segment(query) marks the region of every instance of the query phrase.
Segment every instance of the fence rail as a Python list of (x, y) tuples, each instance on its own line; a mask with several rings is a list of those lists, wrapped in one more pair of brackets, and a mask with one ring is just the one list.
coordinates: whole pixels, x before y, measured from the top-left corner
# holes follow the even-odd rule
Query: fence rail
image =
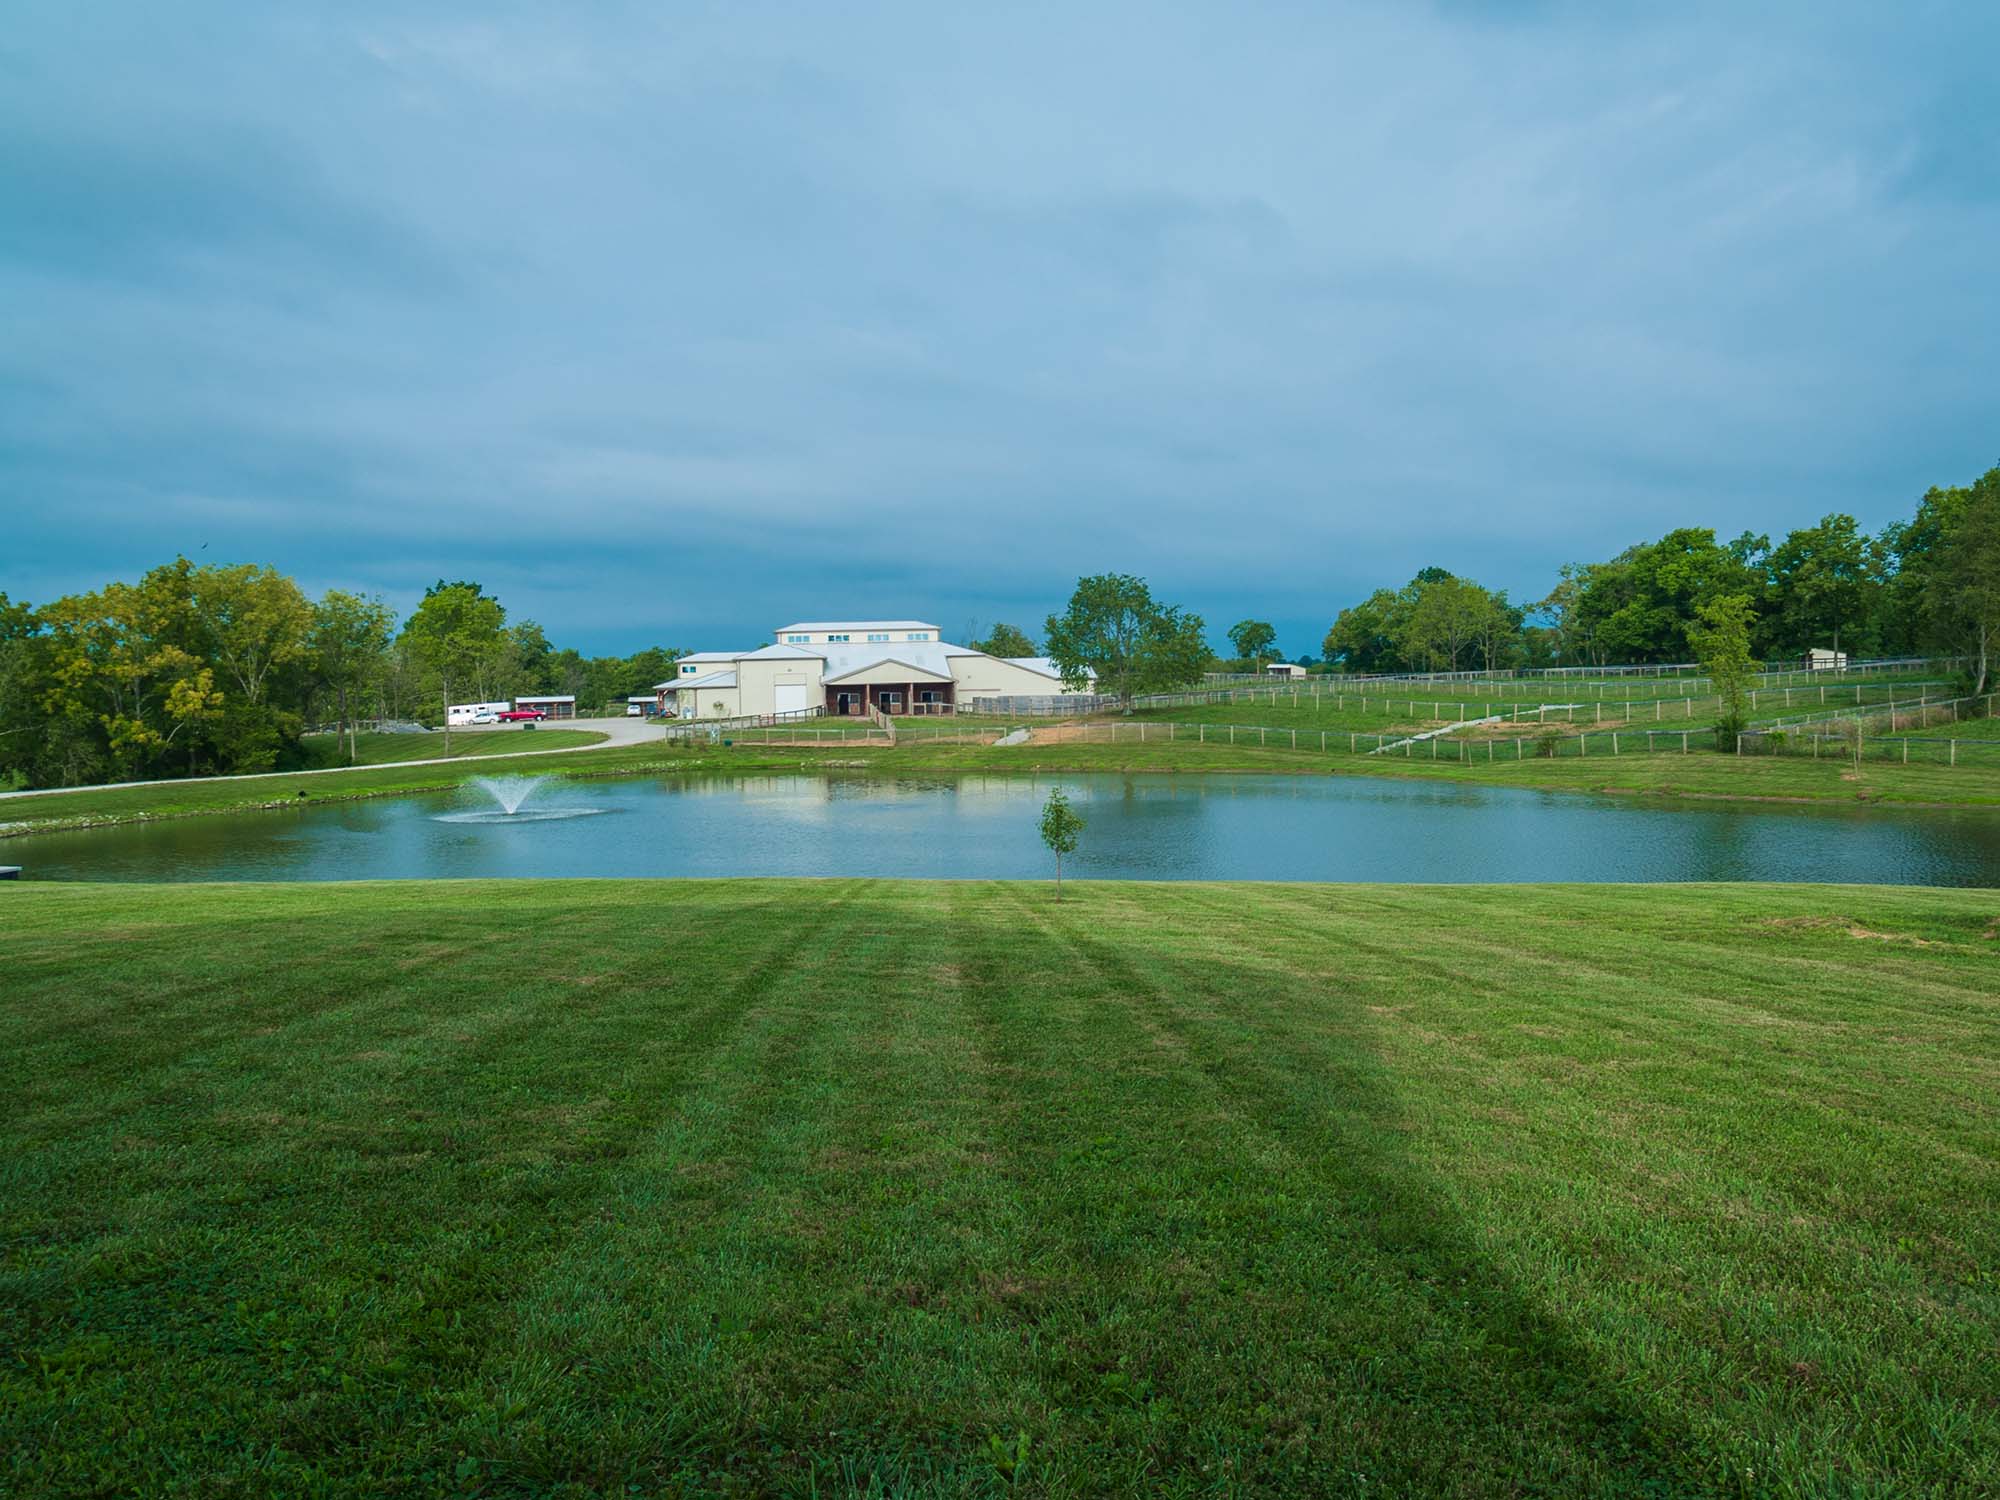
[[(1584, 701), (1549, 702), (1463, 697), (1457, 699), (1402, 697), (1350, 689), (1344, 682), (1336, 692), (1321, 685), (1224, 688), (1146, 695), (1131, 700), (1133, 710), (1264, 703), (1389, 715), (1401, 712), (1412, 718), (1462, 719), (1500, 714), (1516, 720), (1558, 718), (1568, 723), (1667, 719), (1717, 711), (1720, 703), (1712, 693), (1698, 692), (1646, 699), (1573, 692), (1562, 696)], [(1765, 684), (1749, 691), (1752, 712), (1816, 705), (1866, 704), (1870, 695), (1946, 686), (1941, 682), (1849, 683), (1821, 681), (1797, 685)], [(1124, 710), (1123, 701), (1094, 694), (1070, 697), (990, 698), (971, 700), (963, 711), (991, 717), (1084, 718)]]
[(1251, 747), (1350, 756), (1386, 754), (1402, 758), (1469, 762), (1609, 754), (1662, 753), (1714, 748), (1716, 735), (1712, 726), (1657, 730), (1625, 728), (1564, 734), (1551, 730), (1531, 735), (1486, 734), (1421, 736), (1366, 731), (1118, 719), (1079, 722), (1034, 729), (1026, 748), (1056, 744), (1146, 745), (1187, 743), (1223, 747)]
[(775, 712), (770, 714), (703, 718), (668, 718), (657, 720), (662, 726), (663, 737), (669, 741), (684, 738), (708, 738), (749, 728), (795, 725), (825, 717), (824, 710), (819, 708)]
[(1851, 757), (1857, 764), (1868, 759), (1955, 765), (1962, 763), (1993, 764), (2000, 756), (2000, 738), (1910, 735), (1907, 730), (1970, 719), (1990, 719), (2000, 702), (2000, 693), (1941, 700), (1927, 700), (1865, 707), (1843, 714), (1812, 714), (1744, 730), (1737, 740), (1739, 754)]
[[(1552, 729), (1532, 735), (1462, 732), (1426, 737), (1364, 731), (1121, 719), (1077, 722), (1035, 728), (1022, 750), (1069, 744), (1129, 745), (1182, 744), (1283, 750), (1328, 757), (1369, 756), (1462, 763), (1689, 753), (1720, 749), (1713, 725), (1658, 729), (1628, 726), (1563, 733)], [(991, 747), (1002, 736), (1000, 728), (936, 719), (920, 725), (899, 721), (893, 738), (870, 720), (828, 718), (809, 723), (743, 726), (730, 734), (736, 745), (890, 747), (947, 744)], [(2000, 740), (1863, 733), (1862, 759), (1909, 763), (2000, 764)], [(1808, 734), (1778, 730), (1747, 730), (1736, 746), (1742, 754), (1788, 754), (1833, 757), (1852, 753), (1852, 741), (1822, 721)], [(1945, 712), (1949, 702), (1927, 705), (1931, 712)]]

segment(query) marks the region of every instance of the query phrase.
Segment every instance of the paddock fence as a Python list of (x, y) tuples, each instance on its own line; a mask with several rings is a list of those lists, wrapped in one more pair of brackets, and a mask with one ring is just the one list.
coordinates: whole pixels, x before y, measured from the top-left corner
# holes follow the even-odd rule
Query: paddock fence
[(1739, 755), (1786, 755), (1815, 758), (1847, 758), (1856, 761), (1988, 766), (2000, 765), (2000, 735), (1957, 736), (1910, 733), (1969, 720), (1991, 724), (2000, 693), (1949, 699), (1887, 704), (1842, 714), (1813, 714), (1747, 729), (1737, 738)]
[[(1654, 722), (1719, 712), (1720, 701), (1708, 691), (1705, 679), (1687, 684), (1691, 691), (1678, 695), (1640, 699), (1620, 695), (1576, 693), (1558, 695), (1563, 701), (1479, 698), (1399, 697), (1358, 690), (1329, 690), (1320, 686), (1228, 688), (1138, 696), (1130, 704), (1135, 713), (1168, 708), (1261, 704), (1430, 719), (1489, 717), (1599, 724), (1647, 719)], [(1796, 684), (1764, 684), (1750, 690), (1748, 697), (1752, 713), (1788, 710), (1800, 706), (1836, 707), (1882, 702), (1915, 689), (1922, 695), (1947, 686), (1944, 682), (1848, 683), (1822, 681)], [(971, 700), (960, 712), (995, 718), (1089, 718), (1126, 709), (1122, 700), (1097, 694), (1070, 697), (982, 698)]]

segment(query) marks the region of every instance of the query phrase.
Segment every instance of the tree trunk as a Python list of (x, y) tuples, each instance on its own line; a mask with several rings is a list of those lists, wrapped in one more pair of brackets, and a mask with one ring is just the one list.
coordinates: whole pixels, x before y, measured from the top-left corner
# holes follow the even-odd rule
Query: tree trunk
[(448, 758), (451, 753), (450, 721), (449, 717), (450, 703), (449, 681), (448, 676), (441, 674), (441, 685), (443, 690), (444, 710), (444, 753)]
[(343, 681), (339, 690), (340, 713), (343, 726), (346, 730), (348, 739), (349, 765), (354, 764), (356, 753), (356, 745), (353, 720), (349, 717), (347, 687)]
[(1061, 874), (1061, 856), (1058, 852), (1055, 857), (1056, 869), (1056, 900), (1059, 904), (1062, 899)]

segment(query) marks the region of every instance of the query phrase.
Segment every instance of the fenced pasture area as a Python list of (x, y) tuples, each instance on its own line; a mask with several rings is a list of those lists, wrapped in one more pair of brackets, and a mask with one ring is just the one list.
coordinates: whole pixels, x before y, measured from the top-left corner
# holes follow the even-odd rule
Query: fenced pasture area
[(1906, 704), (1847, 714), (1818, 714), (1753, 727), (1739, 738), (1739, 752), (1746, 754), (1809, 756), (1816, 759), (1847, 757), (1858, 762), (2000, 765), (2000, 721), (1993, 717), (2000, 695), (1990, 694), (1935, 703)]
[[(1638, 676), (1597, 675), (1555, 678), (1486, 674), (1443, 676), (1356, 677), (1328, 674), (1304, 681), (1244, 678), (1178, 691), (1135, 695), (1129, 702), (1109, 695), (969, 699), (969, 710), (976, 714), (1017, 718), (1076, 717), (1112, 712), (1144, 712), (1257, 704), (1273, 705), (1460, 702), (1532, 708), (1544, 704), (1573, 704), (1594, 723), (1593, 706), (1637, 705), (1713, 698), (1711, 682), (1701, 674)], [(1776, 702), (1785, 707), (1878, 701), (1889, 688), (1944, 687), (1952, 661), (1897, 662), (1871, 669), (1851, 668), (1841, 671), (1780, 670), (1755, 674), (1750, 685), (1760, 711)]]
[[(1272, 694), (1255, 691), (1172, 706), (1135, 708), (1129, 718), (1224, 724), (1243, 721), (1246, 711), (1254, 711), (1253, 723), (1301, 729), (1384, 729), (1383, 719), (1424, 727), (1495, 717), (1513, 723), (1584, 725), (1605, 728), (1681, 725), (1681, 721), (1710, 721), (1720, 712), (1720, 700), (1709, 692), (1635, 699), (1554, 695), (1532, 699), (1485, 696), (1402, 696), (1385, 693), (1314, 693), (1304, 688)], [(1946, 696), (1949, 686), (1943, 682), (1877, 682), (1753, 688), (1748, 697), (1752, 716), (1809, 708), (1859, 708)]]
[(1292, 751), (1320, 756), (1357, 756), (1391, 754), (1410, 759), (1465, 761), (1678, 752), (1715, 748), (1715, 732), (1712, 723), (1675, 729), (1612, 729), (1566, 733), (1551, 729), (1525, 734), (1516, 732), (1523, 726), (1408, 727), (1385, 731), (1154, 720), (1139, 718), (1076, 721), (1033, 727), (1028, 745), (1177, 745), (1194, 752), (1198, 747), (1238, 747)]
[[(1474, 701), (1408, 700), (1400, 704), (1327, 701), (1260, 710), (1258, 723), (1235, 722), (1220, 704), (1168, 719), (1150, 711), (1112, 717), (1020, 720), (972, 715), (896, 720), (893, 735), (871, 720), (824, 719), (710, 730), (713, 741), (746, 747), (871, 748), (942, 746), (989, 747), (1020, 731), (1022, 751), (1065, 745), (1173, 747), (1196, 769), (1205, 750), (1243, 747), (1323, 757), (1381, 756), (1462, 763), (1671, 754), (1737, 749), (1741, 754), (1791, 754), (1825, 758), (1847, 753), (1859, 723), (1863, 759), (1989, 765), (2000, 751), (2000, 722), (1981, 716), (1995, 708), (1996, 695), (1975, 699), (1900, 698), (1902, 684), (1828, 686), (1829, 698), (1855, 693), (1860, 703), (1805, 719), (1768, 722), (1745, 732), (1738, 747), (1719, 743), (1714, 724), (1717, 700), (1701, 698), (1590, 706), (1589, 715), (1573, 720), (1556, 713), (1541, 721), (1507, 713), (1521, 706)], [(1782, 701), (1783, 688), (1763, 699), (1766, 704)]]
[[(1699, 662), (1619, 665), (1584, 665), (1454, 671), (1356, 674), (1314, 671), (1308, 680), (1433, 685), (1508, 682), (1557, 682), (1571, 684), (1643, 683), (1647, 679), (1694, 679), (1704, 675)], [(1868, 677), (1954, 668), (1962, 663), (1963, 657), (1905, 656), (1892, 658), (1852, 659), (1840, 668), (1769, 664), (1761, 675), (1775, 679), (1835, 676)], [(1207, 687), (1233, 686), (1297, 680), (1272, 678), (1269, 674), (1235, 673), (1208, 673), (1202, 680)]]

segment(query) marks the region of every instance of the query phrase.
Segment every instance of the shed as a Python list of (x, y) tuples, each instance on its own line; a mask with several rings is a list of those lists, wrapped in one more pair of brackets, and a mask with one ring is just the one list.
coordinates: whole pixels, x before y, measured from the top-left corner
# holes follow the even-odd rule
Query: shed
[(516, 710), (528, 710), (541, 709), (549, 719), (573, 719), (576, 715), (576, 700), (574, 695), (541, 695), (515, 698), (514, 703)]

